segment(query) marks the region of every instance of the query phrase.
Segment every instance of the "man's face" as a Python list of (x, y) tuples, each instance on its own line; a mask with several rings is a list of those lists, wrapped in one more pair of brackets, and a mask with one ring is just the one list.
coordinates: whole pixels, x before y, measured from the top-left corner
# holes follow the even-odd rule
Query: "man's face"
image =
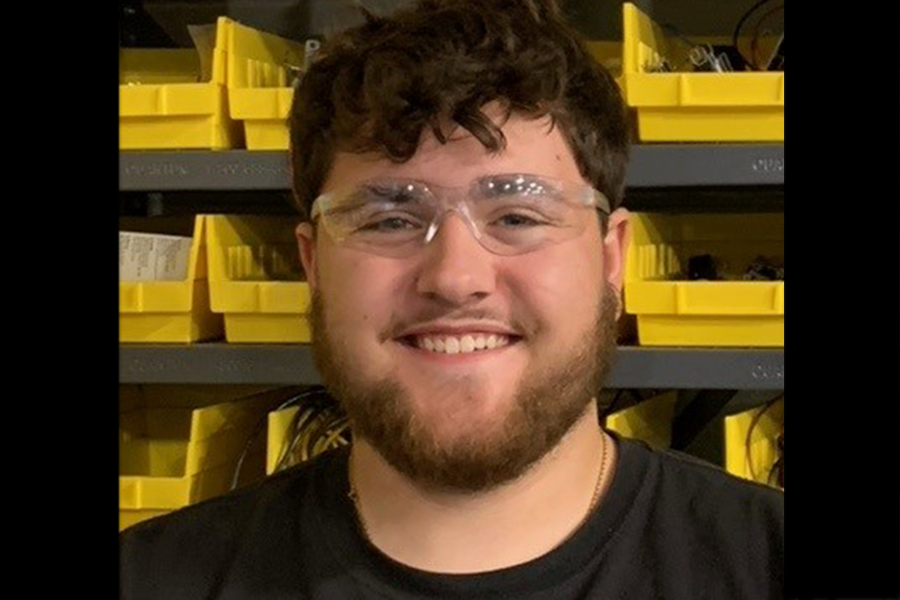
[[(312, 319), (315, 358), (325, 384), (347, 410), (355, 438), (365, 438), (394, 468), (421, 485), (465, 491), (485, 490), (518, 477), (555, 446), (586, 411), (607, 370), (614, 342), (624, 252), (628, 236), (627, 215), (623, 209), (610, 216), (608, 236), (602, 239), (596, 212), (584, 209), (582, 217), (590, 223), (578, 237), (521, 255), (499, 257), (482, 247), (459, 216), (451, 212), (430, 243), (409, 258), (388, 258), (337, 245), (320, 225), (316, 240), (308, 223), (297, 229), (302, 261), (314, 296)], [(514, 115), (501, 127), (507, 139), (506, 150), (491, 156), (476, 139), (462, 129), (444, 146), (425, 132), (416, 156), (401, 165), (379, 156), (339, 153), (322, 192), (382, 177), (414, 179), (440, 186), (459, 186), (489, 174), (524, 173), (583, 183), (573, 156), (558, 129), (549, 129), (547, 120), (530, 120)], [(493, 333), (509, 343), (501, 347), (460, 354), (437, 353), (417, 346), (421, 339), (404, 335), (413, 329), (435, 339), (488, 338)]]

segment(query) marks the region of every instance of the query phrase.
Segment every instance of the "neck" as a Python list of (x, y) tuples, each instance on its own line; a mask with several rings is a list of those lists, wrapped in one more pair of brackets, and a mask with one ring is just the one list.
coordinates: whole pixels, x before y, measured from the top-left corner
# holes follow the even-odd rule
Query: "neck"
[[(554, 449), (535, 464), (526, 474), (514, 481), (483, 493), (438, 492), (422, 489), (391, 467), (365, 439), (355, 440), (351, 455), (351, 477), (357, 496), (357, 507), (370, 542), (382, 552), (396, 561), (421, 570), (446, 573), (475, 573), (512, 566), (541, 556), (564, 542), (584, 521), (596, 496), (600, 505), (613, 475), (616, 454), (613, 440), (598, 427), (597, 402), (592, 402), (589, 409)], [(606, 467), (598, 483), (605, 438)]]

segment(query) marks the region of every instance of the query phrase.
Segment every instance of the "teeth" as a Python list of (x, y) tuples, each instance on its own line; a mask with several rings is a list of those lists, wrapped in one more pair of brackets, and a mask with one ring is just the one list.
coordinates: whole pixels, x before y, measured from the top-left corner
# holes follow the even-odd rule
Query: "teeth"
[(416, 336), (416, 344), (419, 348), (438, 353), (455, 354), (469, 353), (481, 350), (499, 348), (510, 344), (508, 336), (492, 334), (487, 336), (481, 335), (465, 335), (461, 337), (447, 336), (440, 337), (422, 336)]

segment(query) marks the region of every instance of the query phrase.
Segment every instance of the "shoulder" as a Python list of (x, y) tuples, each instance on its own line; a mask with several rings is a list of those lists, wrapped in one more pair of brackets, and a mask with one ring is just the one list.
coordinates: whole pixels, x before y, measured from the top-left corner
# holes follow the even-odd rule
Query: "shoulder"
[(645, 560), (661, 565), (661, 577), (669, 577), (667, 584), (692, 590), (686, 597), (731, 598), (781, 598), (784, 581), (784, 493), (780, 490), (739, 478), (714, 465), (685, 454), (669, 450), (655, 450), (640, 442), (623, 441), (623, 450), (629, 453), (630, 463), (642, 465), (632, 471), (642, 474), (640, 488), (624, 528), (632, 534), (632, 544), (639, 547), (636, 552)]
[(670, 492), (679, 494), (698, 502), (707, 501), (713, 506), (732, 506), (734, 502), (747, 502), (763, 510), (781, 511), (783, 518), (784, 500), (784, 491), (730, 474), (720, 467), (684, 453), (672, 450), (654, 450), (660, 465), (661, 484), (671, 488)]
[(784, 529), (784, 491), (735, 476), (714, 465), (686, 454), (671, 450), (652, 450), (644, 446), (644, 450), (650, 453), (650, 460), (656, 464), (654, 487), (655, 504), (661, 509), (663, 515), (679, 514), (681, 525), (695, 529), (697, 535), (720, 537), (726, 544), (760, 543), (773, 546), (772, 551), (779, 552), (783, 549)]
[(226, 525), (235, 525), (261, 504), (274, 501), (284, 494), (287, 488), (305, 488), (311, 470), (306, 464), (271, 476), (258, 483), (194, 505), (189, 506), (171, 513), (139, 523), (120, 533), (120, 540), (124, 543), (139, 540), (154, 540), (169, 535), (202, 534), (220, 537), (228, 534), (232, 529)]

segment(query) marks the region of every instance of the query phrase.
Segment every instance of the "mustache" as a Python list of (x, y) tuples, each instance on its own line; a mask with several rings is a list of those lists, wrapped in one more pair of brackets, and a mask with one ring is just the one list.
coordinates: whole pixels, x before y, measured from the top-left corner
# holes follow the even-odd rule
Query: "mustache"
[(529, 327), (523, 320), (514, 316), (508, 317), (500, 315), (497, 311), (488, 309), (470, 309), (450, 310), (436, 308), (432, 309), (424, 309), (411, 317), (391, 314), (390, 323), (380, 335), (380, 343), (396, 338), (405, 330), (439, 321), (482, 321), (503, 324), (529, 338), (533, 333), (533, 327)]

